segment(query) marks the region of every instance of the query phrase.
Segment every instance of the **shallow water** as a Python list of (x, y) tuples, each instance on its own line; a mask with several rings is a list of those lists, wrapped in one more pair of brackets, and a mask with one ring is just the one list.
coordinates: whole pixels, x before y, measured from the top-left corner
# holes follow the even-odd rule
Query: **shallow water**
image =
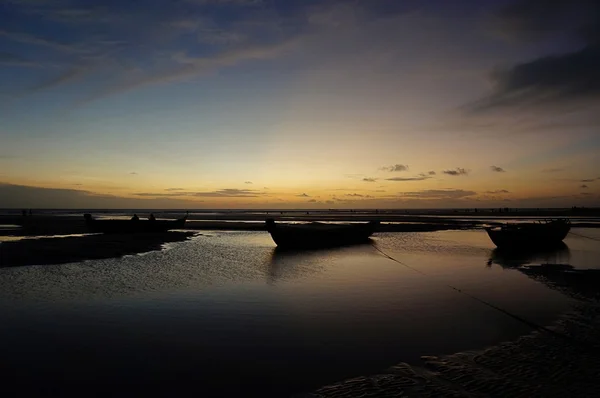
[(370, 245), (297, 253), (278, 253), (267, 232), (206, 232), (190, 241), (167, 244), (166, 250), (121, 258), (51, 266), (36, 266), (0, 269), (0, 345), (5, 368), (21, 376), (46, 377), (62, 387), (71, 384), (64, 378), (92, 380), (106, 386), (121, 384), (163, 387), (172, 392), (177, 389), (261, 392), (275, 395), (301, 391), (348, 377), (378, 371), (400, 361), (416, 363), (422, 355), (435, 355), (482, 348), (528, 333), (531, 328), (449, 287), (454, 287), (539, 324), (548, 325), (570, 308), (570, 299), (513, 269), (516, 263), (565, 263), (584, 268), (596, 267), (600, 247), (597, 230), (580, 229), (566, 239), (567, 249), (515, 258), (498, 256), (484, 231), (450, 231), (419, 233), (384, 233), (375, 235), (373, 245), (404, 264), (392, 261)]

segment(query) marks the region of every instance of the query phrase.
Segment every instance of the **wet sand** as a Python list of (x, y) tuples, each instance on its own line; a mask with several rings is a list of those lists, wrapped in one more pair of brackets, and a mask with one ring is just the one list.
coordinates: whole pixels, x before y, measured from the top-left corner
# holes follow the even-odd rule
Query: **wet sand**
[(364, 397), (377, 396), (394, 397), (398, 396), (425, 397), (443, 396), (452, 397), (496, 396), (501, 397), (562, 397), (566, 396), (595, 397), (600, 386), (600, 283), (600, 275), (597, 270), (573, 270), (568, 266), (538, 265), (521, 268), (522, 272), (547, 285), (579, 300), (571, 313), (565, 315), (547, 330), (539, 329), (512, 342), (508, 342), (486, 349), (443, 356), (424, 356), (422, 365), (398, 364), (378, 374), (350, 379), (318, 389), (311, 393), (297, 395), (304, 397)]
[(41, 265), (60, 264), (95, 259), (113, 258), (156, 250), (160, 250), (165, 243), (183, 241), (195, 234), (191, 232), (171, 232), (164, 233), (134, 234), (101, 234), (71, 237), (24, 239), (0, 243), (0, 267), (6, 267), (30, 265)]

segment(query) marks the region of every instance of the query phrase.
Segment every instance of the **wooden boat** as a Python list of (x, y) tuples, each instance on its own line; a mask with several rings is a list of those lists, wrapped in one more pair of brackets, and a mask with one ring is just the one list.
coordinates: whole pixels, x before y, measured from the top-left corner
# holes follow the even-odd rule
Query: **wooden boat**
[(491, 227), (485, 228), (492, 242), (499, 248), (508, 249), (513, 249), (553, 247), (560, 245), (570, 230), (570, 222), (566, 219), (558, 219), (533, 223), (513, 224), (506, 224), (499, 227)]
[(276, 224), (273, 219), (267, 219), (266, 224), (267, 230), (278, 247), (288, 249), (315, 248), (348, 245), (366, 242), (375, 231), (379, 223), (375, 221), (357, 224), (337, 224), (313, 223), (289, 225)]
[(174, 220), (102, 220), (94, 219), (91, 214), (85, 214), (84, 216), (87, 228), (92, 232), (107, 233), (156, 233), (165, 232), (174, 229), (180, 229), (184, 228), (187, 216)]

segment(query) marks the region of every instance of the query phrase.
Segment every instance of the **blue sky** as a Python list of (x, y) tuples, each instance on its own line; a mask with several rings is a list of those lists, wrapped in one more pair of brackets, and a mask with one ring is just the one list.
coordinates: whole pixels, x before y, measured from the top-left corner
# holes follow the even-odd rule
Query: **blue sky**
[[(160, 198), (166, 206), (221, 207), (331, 207), (332, 202), (344, 207), (429, 207), (551, 203), (557, 206), (598, 205), (600, 180), (581, 189), (580, 179), (600, 178), (598, 150), (599, 66), (599, 7), (589, 0), (544, 2), (540, 0), (460, 1), (325, 0), (319, 1), (234, 0), (118, 1), (95, 2), (78, 0), (5, 0), (0, 7), (0, 190), (10, 188), (11, 201), (0, 202), (0, 208), (25, 201), (36, 207), (45, 207), (42, 192), (65, 190), (65, 207), (87, 201), (103, 206), (101, 198), (110, 197), (105, 206), (128, 203), (145, 206)], [(391, 176), (382, 167), (402, 163), (411, 167)], [(469, 171), (459, 176), (443, 172), (459, 168)], [(341, 201), (335, 190), (347, 190), (348, 196)], [(437, 171), (424, 179), (414, 178), (429, 171)], [(499, 198), (488, 192), (510, 191)], [(166, 190), (182, 186), (181, 194)], [(491, 166), (501, 167), (504, 172), (492, 172)], [(308, 192), (312, 199), (297, 195)]]

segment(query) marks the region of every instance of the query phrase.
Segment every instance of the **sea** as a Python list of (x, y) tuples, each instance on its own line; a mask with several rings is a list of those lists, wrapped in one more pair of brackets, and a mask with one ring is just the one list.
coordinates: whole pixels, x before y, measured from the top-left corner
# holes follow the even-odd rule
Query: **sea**
[(48, 393), (110, 394), (114, 396), (149, 393), (167, 396), (233, 396), (291, 396), (344, 379), (376, 373), (400, 362), (419, 365), (421, 357), (484, 349), (532, 332), (532, 327), (516, 318), (546, 327), (570, 311), (574, 300), (519, 271), (519, 267), (528, 264), (567, 264), (580, 269), (600, 268), (600, 228), (574, 228), (560, 249), (510, 257), (496, 251), (484, 230), (470, 230), (375, 234), (367, 245), (298, 252), (278, 252), (268, 233), (260, 231), (199, 231), (188, 241), (166, 244), (161, 250), (118, 258), (57, 265), (0, 268), (0, 369), (7, 380), (19, 388), (39, 388)]

